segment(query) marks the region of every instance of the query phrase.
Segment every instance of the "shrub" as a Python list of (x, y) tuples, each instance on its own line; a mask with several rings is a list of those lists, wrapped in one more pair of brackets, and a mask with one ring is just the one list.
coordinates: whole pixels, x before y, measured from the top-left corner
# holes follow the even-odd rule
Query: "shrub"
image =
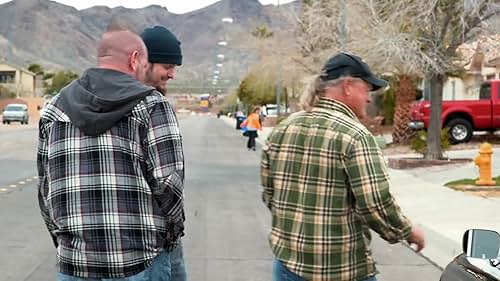
[[(427, 149), (427, 131), (423, 130), (420, 130), (417, 134), (411, 141), (411, 148), (418, 153), (423, 154), (425, 154)], [(445, 151), (450, 147), (449, 135), (448, 130), (447, 128), (443, 128), (441, 131), (441, 148), (444, 152)]]
[(16, 97), (16, 93), (7, 87), (0, 85), (0, 98), (14, 98)]

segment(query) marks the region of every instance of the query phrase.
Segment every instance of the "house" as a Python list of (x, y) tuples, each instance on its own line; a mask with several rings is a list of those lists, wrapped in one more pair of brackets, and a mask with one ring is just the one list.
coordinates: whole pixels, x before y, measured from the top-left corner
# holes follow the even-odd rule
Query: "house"
[(29, 71), (25, 69), (15, 66), (4, 61), (0, 61), (0, 85), (6, 88), (16, 95), (16, 97), (34, 97), (36, 88), (36, 74)]
[(496, 35), (484, 36), (473, 42), (461, 45), (459, 51), (463, 58), (466, 71), (461, 77), (449, 77), (445, 82), (443, 90), (443, 100), (474, 100), (479, 98), (479, 87), (483, 81), (493, 79), (500, 79), (500, 34), (494, 34)]

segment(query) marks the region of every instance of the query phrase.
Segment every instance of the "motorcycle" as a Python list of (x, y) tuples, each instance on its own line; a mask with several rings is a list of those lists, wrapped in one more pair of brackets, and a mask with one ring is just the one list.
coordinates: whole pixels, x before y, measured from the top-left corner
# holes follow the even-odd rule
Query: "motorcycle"
[(481, 229), (469, 229), (464, 233), (462, 241), (463, 253), (457, 256), (451, 263), (447, 265), (441, 276), (440, 281), (500, 281), (500, 235), (496, 231)]

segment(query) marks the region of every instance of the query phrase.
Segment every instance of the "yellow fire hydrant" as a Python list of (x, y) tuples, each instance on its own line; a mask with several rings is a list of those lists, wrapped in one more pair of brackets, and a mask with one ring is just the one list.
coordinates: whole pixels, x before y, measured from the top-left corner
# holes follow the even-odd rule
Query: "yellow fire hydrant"
[(496, 184), (492, 179), (492, 158), (493, 150), (491, 144), (487, 143), (483, 143), (480, 147), (479, 154), (474, 160), (475, 164), (479, 167), (479, 179), (474, 183), (477, 185), (481, 185), (492, 186)]

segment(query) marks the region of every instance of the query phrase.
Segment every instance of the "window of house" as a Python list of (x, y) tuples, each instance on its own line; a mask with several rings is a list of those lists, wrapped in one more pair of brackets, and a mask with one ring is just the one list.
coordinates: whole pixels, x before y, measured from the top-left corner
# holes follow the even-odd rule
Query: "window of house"
[(0, 84), (7, 84), (14, 83), (15, 81), (15, 71), (0, 71)]

